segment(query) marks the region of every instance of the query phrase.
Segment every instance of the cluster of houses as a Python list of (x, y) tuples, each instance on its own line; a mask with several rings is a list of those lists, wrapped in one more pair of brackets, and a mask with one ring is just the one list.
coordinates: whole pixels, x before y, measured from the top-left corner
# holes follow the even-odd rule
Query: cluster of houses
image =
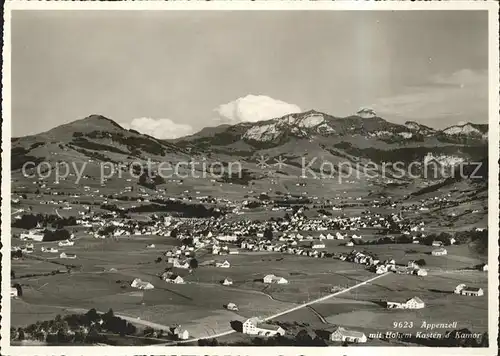
[[(279, 335), (284, 336), (286, 332), (283, 328), (278, 325), (267, 323), (256, 317), (246, 319), (242, 326), (242, 333), (250, 335), (264, 337), (271, 337)], [(367, 343), (367, 336), (362, 332), (348, 329), (339, 325), (329, 334), (329, 340), (334, 342), (361, 343)]]
[(428, 271), (420, 267), (416, 261), (409, 261), (406, 266), (397, 265), (395, 259), (381, 261), (375, 256), (367, 253), (363, 253), (352, 249), (351, 253), (335, 255), (334, 257), (343, 261), (366, 265), (368, 269), (377, 274), (381, 274), (389, 272), (394, 272), (400, 274), (407, 274), (421, 276), (426, 276)]
[(42, 229), (38, 228), (36, 229), (32, 229), (27, 232), (19, 234), (21, 235), (19, 236), (21, 241), (30, 240), (38, 242), (42, 242), (44, 237), (44, 234)]
[(16, 252), (16, 251), (20, 251), (24, 254), (30, 254), (34, 252), (34, 245), (31, 243), (27, 244), (23, 245), (25, 246), (13, 246), (11, 247), (11, 251)]

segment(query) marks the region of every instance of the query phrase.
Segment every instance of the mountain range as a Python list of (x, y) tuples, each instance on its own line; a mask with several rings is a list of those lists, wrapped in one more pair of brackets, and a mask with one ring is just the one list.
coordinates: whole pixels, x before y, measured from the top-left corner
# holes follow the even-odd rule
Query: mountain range
[(290, 175), (294, 169), (298, 169), (305, 159), (315, 162), (310, 165), (311, 169), (319, 169), (322, 162), (328, 161), (335, 166), (346, 161), (366, 164), (371, 161), (376, 163), (401, 161), (408, 164), (414, 161), (425, 161), (434, 160), (445, 166), (453, 166), (460, 162), (478, 161), (487, 157), (488, 125), (468, 123), (439, 130), (411, 121), (402, 125), (389, 122), (378, 116), (371, 110), (365, 109), (352, 116), (338, 117), (312, 110), (288, 115), (270, 120), (208, 127), (195, 134), (171, 140), (162, 140), (131, 130), (125, 129), (115, 122), (100, 115), (93, 115), (52, 129), (44, 133), (12, 139), (12, 171), (19, 171), (25, 163), (31, 161), (36, 163), (44, 161), (54, 164), (61, 161), (74, 162), (127, 162), (151, 160), (155, 162), (167, 161), (171, 163), (201, 158), (225, 163), (236, 160), (241, 161), (244, 169), (255, 173), (254, 178), (263, 173), (257, 166), (259, 157), (267, 157), (272, 160), (281, 157), (286, 160), (286, 166), (277, 173)]

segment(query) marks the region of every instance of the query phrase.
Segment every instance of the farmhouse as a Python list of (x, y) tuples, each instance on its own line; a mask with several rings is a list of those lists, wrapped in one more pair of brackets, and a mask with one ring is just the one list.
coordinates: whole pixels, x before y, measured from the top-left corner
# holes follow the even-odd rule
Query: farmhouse
[(188, 261), (179, 261), (178, 259), (174, 259), (173, 263), (173, 267), (183, 269), (189, 269), (190, 266)]
[(229, 268), (230, 266), (230, 264), (227, 260), (223, 262), (216, 262), (215, 266), (219, 268)]
[(228, 278), (225, 278), (222, 283), (222, 284), (226, 286), (230, 285), (234, 284), (233, 283), (232, 279)]
[(425, 307), (425, 303), (418, 297), (413, 297), (405, 302), (406, 308), (409, 309), (421, 309)]
[(412, 272), (416, 275), (419, 276), (427, 276), (427, 270), (423, 269), (418, 268), (420, 269), (416, 269)]
[(433, 250), (431, 254), (434, 256), (442, 256), (447, 255), (447, 250), (443, 248), (438, 249), (434, 250)]
[(142, 280), (138, 278), (137, 278), (133, 280), (131, 284), (131, 287), (137, 288), (143, 290), (147, 290), (154, 289), (154, 286), (150, 283)]
[(11, 287), (10, 293), (10, 297), (18, 297), (18, 289), (15, 287)]
[(320, 249), (325, 248), (325, 244), (323, 243), (318, 242), (314, 243), (311, 243), (311, 248), (316, 249)]
[(60, 254), (60, 258), (63, 259), (76, 259), (76, 255), (72, 253), (69, 253), (63, 252)]
[(361, 332), (350, 330), (348, 330), (340, 326), (332, 332), (330, 336), (330, 341), (343, 342), (360, 343), (364, 343), (368, 340), (365, 334)]
[(459, 284), (455, 289), (454, 293), (456, 294), (468, 296), (483, 296), (484, 292), (482, 288), (469, 287), (464, 284)]
[(236, 304), (232, 303), (228, 303), (226, 307), (229, 310), (234, 311), (238, 311), (238, 308)]
[(168, 271), (170, 272), (165, 272), (162, 274), (162, 278), (165, 282), (170, 283), (178, 284), (182, 284), (184, 283), (184, 279), (180, 276), (172, 273), (172, 272)]
[(284, 329), (276, 325), (261, 323), (258, 318), (254, 317), (247, 320), (243, 323), (242, 333), (246, 334), (270, 337), (280, 334), (282, 337), (285, 333)]
[(35, 229), (33, 230), (29, 230), (28, 233), (21, 233), (20, 236), (20, 240), (31, 240), (40, 242), (43, 241), (44, 235), (40, 230)]
[(182, 340), (187, 340), (189, 337), (189, 332), (186, 330), (181, 329), (180, 325), (173, 327), (172, 329), (171, 327), (172, 333), (177, 339)]
[(278, 277), (272, 274), (268, 275), (267, 275), (263, 278), (263, 282), (269, 284), (287, 284), (288, 282), (285, 278), (281, 277)]

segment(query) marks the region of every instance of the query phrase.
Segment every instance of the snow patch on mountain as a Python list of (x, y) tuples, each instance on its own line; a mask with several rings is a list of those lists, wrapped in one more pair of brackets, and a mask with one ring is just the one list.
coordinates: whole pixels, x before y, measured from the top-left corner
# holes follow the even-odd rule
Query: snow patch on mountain
[(282, 131), (278, 129), (275, 123), (267, 124), (254, 126), (247, 130), (243, 137), (245, 139), (268, 142), (266, 141), (272, 141), (281, 135)]
[(298, 119), (297, 119), (296, 123), (298, 127), (309, 128), (311, 128), (319, 125), (323, 123), (325, 118), (321, 115), (311, 115), (304, 118)]
[(317, 127), (317, 131), (324, 134), (328, 134), (335, 133), (336, 131), (335, 129), (330, 126), (326, 123), (322, 123)]
[(358, 116), (362, 118), (373, 118), (377, 116), (376, 112), (372, 109), (366, 108), (362, 108), (355, 114)]
[[(369, 133), (369, 136), (376, 137), (392, 136), (392, 133), (388, 131), (383, 130), (385, 131), (376, 131), (372, 133)], [(353, 126), (352, 130), (356, 129)]]
[(464, 124), (466, 125), (458, 126), (452, 126), (443, 130), (443, 133), (450, 135), (471, 135), (469, 134), (477, 135), (481, 135), (482, 137), (483, 133), (481, 131), (469, 124)]
[(271, 123), (259, 124), (247, 130), (247, 131), (243, 136), (244, 139), (259, 141), (271, 141), (275, 139), (285, 132), (289, 132), (298, 137), (305, 137), (309, 134), (314, 134), (318, 133), (323, 134), (328, 134), (336, 131), (326, 123), (323, 115), (314, 112), (304, 115), (292, 115), (286, 116), (280, 119), (274, 119)]
[(402, 137), (406, 139), (409, 139), (413, 137), (413, 133), (409, 132), (399, 132), (398, 134)]
[(436, 162), (443, 166), (448, 167), (453, 167), (464, 162), (466, 160), (462, 158), (457, 156), (447, 155), (433, 155), (433, 153), (429, 152), (424, 158), (424, 164), (426, 165), (432, 162)]

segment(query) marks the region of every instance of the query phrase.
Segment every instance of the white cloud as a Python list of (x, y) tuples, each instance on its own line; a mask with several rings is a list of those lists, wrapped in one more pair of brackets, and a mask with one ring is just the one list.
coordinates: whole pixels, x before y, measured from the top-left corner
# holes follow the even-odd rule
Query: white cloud
[(233, 125), (240, 122), (254, 122), (281, 117), (288, 114), (302, 112), (301, 108), (296, 105), (291, 104), (262, 95), (248, 95), (246, 96), (235, 100), (226, 104), (221, 105), (217, 108), (215, 110), (220, 116), (222, 120)]
[(395, 117), (407, 120), (427, 121), (426, 124), (435, 127), (444, 127), (456, 124), (460, 121), (471, 122), (483, 122), (487, 120), (488, 110), (488, 77), (486, 71), (474, 71), (467, 68), (448, 75), (433, 76), (425, 86), (407, 88), (404, 93), (391, 97), (379, 98), (371, 107), (384, 118)]
[(132, 129), (144, 134), (146, 134), (161, 139), (172, 139), (188, 135), (194, 132), (192, 126), (185, 124), (178, 124), (169, 119), (165, 118), (154, 119), (152, 118), (143, 117), (134, 119), (129, 123), (120, 123), (121, 126), (127, 129)]

